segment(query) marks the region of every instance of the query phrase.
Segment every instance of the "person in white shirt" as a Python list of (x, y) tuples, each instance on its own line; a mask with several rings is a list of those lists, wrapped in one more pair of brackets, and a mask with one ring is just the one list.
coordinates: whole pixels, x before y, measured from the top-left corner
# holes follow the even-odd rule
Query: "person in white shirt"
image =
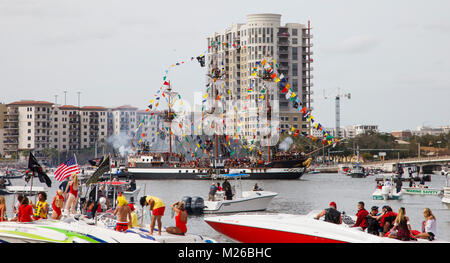
[(416, 236), (417, 238), (428, 239), (431, 241), (434, 240), (437, 231), (436, 230), (436, 219), (435, 217), (429, 208), (425, 208), (423, 212), (423, 217), (424, 215), (425, 220), (422, 225), (422, 233), (421, 233)]

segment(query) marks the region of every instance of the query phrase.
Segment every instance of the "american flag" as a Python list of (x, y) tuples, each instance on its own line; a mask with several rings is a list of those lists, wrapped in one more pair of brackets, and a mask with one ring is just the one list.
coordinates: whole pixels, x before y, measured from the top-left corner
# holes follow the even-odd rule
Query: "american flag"
[(75, 157), (72, 157), (65, 162), (63, 163), (59, 166), (54, 174), (57, 181), (61, 182), (65, 179), (71, 175), (75, 173), (80, 173), (80, 168), (76, 161)]

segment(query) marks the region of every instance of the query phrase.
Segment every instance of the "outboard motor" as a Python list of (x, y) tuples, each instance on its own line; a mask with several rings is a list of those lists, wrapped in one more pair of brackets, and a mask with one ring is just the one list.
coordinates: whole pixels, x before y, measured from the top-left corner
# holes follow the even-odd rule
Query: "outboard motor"
[(203, 214), (204, 206), (204, 200), (202, 197), (194, 196), (191, 201), (191, 207), (192, 213), (198, 215)]
[(182, 199), (183, 203), (184, 201), (185, 207), (185, 208), (188, 214), (192, 214), (192, 210), (191, 203), (192, 198), (189, 196), (184, 196)]

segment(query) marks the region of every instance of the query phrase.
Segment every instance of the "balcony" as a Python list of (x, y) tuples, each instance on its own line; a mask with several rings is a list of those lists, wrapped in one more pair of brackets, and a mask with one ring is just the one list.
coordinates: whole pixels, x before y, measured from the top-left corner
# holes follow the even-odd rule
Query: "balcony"
[(304, 33), (303, 38), (307, 39), (308, 38), (312, 39), (313, 37), (313, 35), (311, 34), (305, 34)]
[(303, 67), (303, 71), (312, 71), (315, 69), (312, 67)]
[(279, 39), (278, 44), (280, 46), (289, 46), (290, 45), (290, 41), (285, 40), (281, 39)]
[(282, 38), (286, 38), (290, 36), (291, 35), (287, 32), (278, 32), (277, 35), (277, 37)]

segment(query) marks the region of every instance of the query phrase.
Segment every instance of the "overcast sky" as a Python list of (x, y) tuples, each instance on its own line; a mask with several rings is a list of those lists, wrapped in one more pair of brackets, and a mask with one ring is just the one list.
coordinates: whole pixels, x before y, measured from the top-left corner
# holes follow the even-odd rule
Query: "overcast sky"
[[(282, 24), (291, 22), (306, 23), (311, 19), (313, 39), (314, 117), (326, 127), (335, 127), (334, 99), (325, 100), (323, 95), (336, 96), (338, 86), (341, 91), (352, 95), (350, 100), (344, 99), (341, 104), (341, 125), (378, 124), (383, 131), (413, 128), (422, 125), (433, 126), (450, 125), (450, 28), (450, 1), (262, 1), (204, 1), (72, 0), (0, 0), (0, 102), (7, 103), (23, 99), (47, 100), (53, 102), (58, 94), (58, 103), (64, 102), (63, 90), (67, 90), (67, 104), (77, 105), (77, 91), (81, 92), (81, 105), (117, 106), (129, 104), (144, 108), (160, 86), (164, 71), (172, 64), (200, 54), (206, 49), (206, 36), (215, 31), (220, 31), (234, 23), (245, 23), (247, 13), (277, 13), (282, 15)], [(196, 63), (187, 63), (170, 72), (170, 80), (186, 101), (192, 101), (194, 91), (202, 91), (205, 84), (205, 70)]]

